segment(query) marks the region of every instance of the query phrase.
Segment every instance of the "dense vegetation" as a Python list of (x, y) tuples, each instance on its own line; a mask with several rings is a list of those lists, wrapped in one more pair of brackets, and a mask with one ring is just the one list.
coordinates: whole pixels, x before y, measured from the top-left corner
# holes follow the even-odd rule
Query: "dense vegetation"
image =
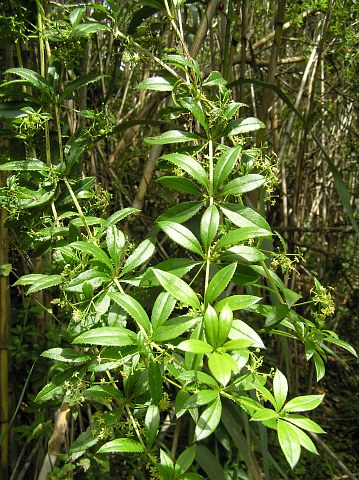
[(324, 0), (302, 2), (233, 0), (201, 2), (173, 0), (58, 2), (5, 0), (0, 7), (0, 52), (2, 76), (0, 86), (0, 239), (1, 479), (79, 479), (237, 479), (356, 478), (359, 425), (357, 357), (358, 333), (358, 260), (357, 147), (358, 3)]

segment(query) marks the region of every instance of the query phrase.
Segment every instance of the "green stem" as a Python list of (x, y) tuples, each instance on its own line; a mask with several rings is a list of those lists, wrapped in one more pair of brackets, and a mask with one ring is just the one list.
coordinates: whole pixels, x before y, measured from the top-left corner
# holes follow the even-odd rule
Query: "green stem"
[[(214, 175), (214, 158), (213, 145), (213, 141), (211, 138), (209, 141), (209, 204), (211, 207), (214, 203), (213, 191)], [(207, 253), (206, 265), (205, 284), (205, 293), (208, 287), (210, 275), (210, 264), (211, 266), (210, 257), (211, 246), (209, 246)]]
[(127, 414), (131, 421), (133, 427), (136, 433), (136, 435), (146, 454), (153, 464), (156, 466), (157, 464), (156, 458), (147, 451), (146, 446), (143, 440), (137, 424), (128, 405), (125, 405), (125, 407)]
[(276, 295), (278, 299), (281, 304), (286, 304), (286, 303), (280, 293), (277, 286), (274, 281), (271, 275), (269, 270), (264, 261), (261, 261), (260, 263), (266, 274), (268, 280)]
[(63, 176), (63, 180), (68, 190), (76, 208), (79, 215), (81, 219), (89, 237), (92, 237), (92, 234), (88, 225), (84, 214), (79, 203), (73, 190), (67, 178)]

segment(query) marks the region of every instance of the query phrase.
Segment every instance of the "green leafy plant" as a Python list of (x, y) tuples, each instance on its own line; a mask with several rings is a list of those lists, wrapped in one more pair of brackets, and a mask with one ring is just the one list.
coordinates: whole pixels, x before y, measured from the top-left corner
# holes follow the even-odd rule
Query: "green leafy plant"
[[(1, 87), (3, 97), (17, 97), (16, 105), (6, 101), (2, 114), (23, 134), (26, 123), (26, 141), (31, 149), (29, 130), (45, 129), (45, 159), (33, 156), (1, 163), (0, 170), (15, 172), (1, 191), (1, 202), (9, 211), (8, 226), (20, 225), (27, 232), (27, 245), (38, 254), (52, 252), (52, 261), (45, 272), (25, 274), (15, 282), (15, 286), (26, 286), (28, 296), (50, 288), (53, 293), (52, 306), (66, 318), (62, 345), (45, 351), (42, 356), (54, 361), (49, 381), (37, 394), (35, 403), (57, 402), (72, 408), (90, 404), (96, 412), (71, 445), (63, 468), (53, 474), (65, 476), (76, 468), (93, 468), (102, 461), (105, 472), (112, 454), (136, 454), (153, 478), (192, 480), (204, 478), (199, 472), (202, 442), (216, 433), (222, 419), (236, 411), (244, 412), (248, 442), (257, 425), (276, 430), (280, 447), (292, 469), (297, 464), (302, 447), (317, 454), (316, 447), (306, 432), (324, 433), (320, 426), (302, 413), (317, 408), (324, 395), (301, 395), (288, 400), (288, 381), (275, 364), (265, 367), (265, 344), (272, 336), (291, 338), (303, 343), (308, 361), (313, 358), (318, 380), (323, 377), (328, 344), (335, 344), (356, 355), (354, 349), (325, 327), (325, 318), (332, 313), (330, 293), (316, 279), (312, 301), (314, 316), (309, 319), (301, 315), (301, 296), (287, 287), (270, 265), (279, 258), (272, 248), (274, 233), (265, 218), (253, 208), (248, 194), (260, 189), (272, 194), (273, 170), (261, 170), (265, 150), (252, 145), (252, 133), (266, 127), (259, 119), (238, 117), (246, 105), (232, 100), (226, 80), (215, 70), (203, 79), (199, 65), (188, 54), (173, 53), (162, 56), (159, 62), (166, 75), (159, 73), (141, 82), (137, 89), (170, 93), (177, 124), (171, 124), (170, 129), (145, 139), (147, 145), (164, 145), (165, 153), (160, 157), (158, 185), (174, 192), (177, 203), (161, 213), (144, 240), (130, 239), (125, 221), (138, 218), (138, 209), (127, 207), (107, 216), (92, 211), (90, 205), (96, 194), (94, 179), (77, 177), (74, 172), (81, 161), (89, 137), (83, 129), (63, 142), (61, 108), (80, 88), (100, 80), (102, 75), (90, 74), (74, 79), (61, 86), (57, 65), (49, 66), (46, 76), (25, 68), (12, 68), (6, 73), (20, 78), (7, 80)], [(84, 10), (75, 8), (70, 14), (70, 24), (66, 39), (108, 29), (98, 22), (83, 22)], [(169, 260), (159, 261), (156, 254), (158, 242), (169, 245), (174, 253)], [(167, 417), (177, 425), (171, 446), (164, 440)], [(41, 109), (29, 107), (36, 99), (21, 88), (29, 85), (41, 95)], [(55, 121), (57, 137), (56, 143), (50, 138), (48, 122)], [(176, 444), (180, 434), (186, 437), (178, 454)], [(250, 460), (242, 459), (250, 470)]]

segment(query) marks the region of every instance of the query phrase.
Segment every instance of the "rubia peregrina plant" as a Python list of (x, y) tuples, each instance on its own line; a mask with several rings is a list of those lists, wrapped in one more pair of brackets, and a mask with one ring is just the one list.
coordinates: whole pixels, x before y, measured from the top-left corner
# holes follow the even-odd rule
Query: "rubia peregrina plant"
[[(272, 192), (273, 172), (263, 160), (264, 150), (250, 146), (251, 133), (265, 127), (259, 119), (238, 117), (238, 112), (246, 106), (232, 100), (226, 80), (215, 70), (204, 79), (198, 64), (187, 54), (169, 53), (158, 59), (166, 74), (160, 73), (141, 82), (137, 88), (171, 93), (172, 105), (165, 112), (172, 122), (169, 130), (145, 139), (146, 144), (166, 146), (158, 166), (167, 173), (156, 180), (161, 187), (173, 190), (178, 200), (176, 205), (161, 213), (144, 241), (130, 240), (122, 222), (139, 211), (133, 208), (125, 208), (107, 217), (92, 211), (88, 205), (95, 195), (92, 178), (74, 178), (73, 169), (80, 160), (89, 139), (85, 129), (63, 142), (61, 115), (63, 104), (78, 88), (101, 79), (96, 74), (78, 78), (61, 87), (58, 81), (60, 75), (56, 66), (50, 66), (45, 76), (21, 67), (7, 71), (21, 78), (3, 83), (3, 95), (22, 96), (23, 103), (14, 107), (17, 113), (15, 124), (30, 143), (32, 137), (21, 118), (33, 123), (36, 130), (44, 128), (45, 160), (34, 157), (3, 163), (0, 170), (16, 172), (2, 191), (2, 202), (10, 211), (9, 225), (23, 223), (32, 211), (28, 225), (29, 244), (39, 253), (52, 250), (51, 272), (26, 274), (14, 284), (28, 286), (28, 295), (50, 288), (59, 295), (51, 303), (68, 318), (63, 345), (44, 351), (42, 356), (55, 361), (52, 378), (36, 397), (38, 403), (59, 401), (70, 407), (92, 404), (95, 414), (70, 446), (67, 465), (92, 467), (114, 453), (136, 453), (154, 478), (193, 480), (202, 478), (194, 462), (201, 464), (197, 444), (216, 432), (222, 417), (234, 407), (246, 413), (252, 422), (245, 429), (250, 443), (256, 422), (277, 432), (280, 446), (292, 468), (297, 463), (302, 447), (314, 453), (317, 449), (306, 432), (323, 433), (321, 426), (302, 414), (319, 406), (324, 395), (304, 395), (288, 399), (288, 381), (275, 364), (264, 370), (264, 340), (272, 336), (290, 337), (303, 343), (308, 360), (313, 359), (319, 381), (323, 376), (328, 343), (340, 346), (355, 354), (355, 350), (325, 327), (325, 315), (330, 313), (330, 293), (316, 279), (313, 300), (314, 319), (308, 319), (296, 312), (301, 296), (289, 289), (271, 267), (272, 259), (278, 260), (271, 247), (273, 233), (265, 218), (252, 207), (247, 194), (261, 188)], [(43, 109), (28, 110), (29, 94), (17, 88), (29, 85), (41, 94)], [(158, 238), (180, 254), (159, 262), (156, 247)], [(89, 26), (81, 28), (83, 16), (73, 14), (74, 30), (88, 32)], [(170, 445), (165, 438), (168, 418), (176, 424)], [(51, 116), (56, 127), (57, 141), (50, 138), (48, 126)], [(182, 452), (177, 452), (179, 437), (184, 438)]]

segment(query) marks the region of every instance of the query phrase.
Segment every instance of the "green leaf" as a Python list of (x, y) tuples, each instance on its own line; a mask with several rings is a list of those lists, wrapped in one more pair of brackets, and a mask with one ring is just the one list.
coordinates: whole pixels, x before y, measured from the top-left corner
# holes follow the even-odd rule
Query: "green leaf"
[(288, 383), (286, 378), (279, 369), (277, 369), (274, 376), (273, 381), (273, 391), (277, 406), (276, 411), (280, 411), (282, 408), (284, 404), (287, 397), (288, 391)]
[(77, 24), (74, 28), (72, 32), (73, 37), (77, 38), (81, 36), (88, 35), (102, 31), (111, 31), (110, 27), (104, 24), (95, 22), (88, 22), (84, 23)]
[(27, 290), (27, 294), (30, 294), (35, 293), (44, 289), (59, 285), (63, 282), (63, 277), (60, 275), (40, 275), (40, 273), (35, 281), (34, 279), (32, 286)]
[[(158, 136), (152, 137), (148, 137), (144, 139), (144, 142), (153, 145), (164, 145), (177, 143), (197, 141), (203, 139), (199, 135), (191, 133), (186, 131), (178, 130), (171, 130), (164, 133)], [(179, 154), (168, 154), (171, 155), (181, 155)], [(161, 158), (165, 158), (165, 156)]]
[(84, 451), (88, 449), (99, 442), (100, 440), (99, 436), (94, 436), (92, 431), (90, 430), (82, 433), (81, 433), (71, 445), (70, 449), (70, 453), (75, 453)]
[(172, 176), (164, 176), (156, 180), (157, 182), (162, 184), (170, 188), (181, 192), (190, 194), (196, 196), (203, 196), (203, 193), (195, 183), (188, 179), (184, 177)]
[[(187, 471), (193, 464), (195, 456), (196, 450), (196, 446), (195, 444), (190, 447), (187, 447), (179, 456), (176, 462), (175, 467), (180, 473), (183, 473)], [(183, 479), (187, 477), (182, 476), (179, 478)], [(188, 479), (189, 480), (192, 477), (188, 477)], [(199, 478), (201, 478), (200, 475)], [(193, 474), (188, 474), (191, 475)]]
[(251, 208), (236, 204), (230, 203), (224, 203), (221, 205), (221, 209), (226, 217), (235, 225), (239, 227), (258, 227), (262, 229), (268, 230), (268, 232), (271, 232), (271, 228), (265, 219), (258, 213)]
[(346, 350), (352, 354), (353, 356), (358, 357), (358, 356), (355, 350), (351, 345), (344, 341), (338, 338), (328, 336), (328, 337), (325, 338), (325, 342), (331, 343), (340, 347)]
[(212, 352), (213, 349), (211, 345), (202, 340), (194, 339), (188, 339), (190, 340), (186, 340), (179, 343), (176, 348), (180, 350), (192, 353), (199, 354), (204, 354)]
[(149, 334), (151, 330), (151, 325), (147, 314), (139, 302), (129, 295), (124, 293), (112, 292), (107, 295), (119, 305), (130, 315), (131, 315), (138, 325), (144, 329), (147, 334)]
[(203, 245), (206, 253), (208, 251), (217, 233), (219, 225), (219, 213), (217, 207), (214, 205), (210, 205), (205, 211), (201, 219), (200, 226), (200, 234)]
[(235, 340), (230, 340), (221, 345), (221, 350), (229, 351), (238, 350), (242, 350), (253, 345), (253, 341), (248, 339), (239, 339)]
[(222, 409), (221, 399), (217, 397), (212, 404), (207, 407), (198, 419), (197, 424), (195, 430), (195, 441), (198, 442), (208, 437), (215, 430), (219, 423), (221, 417)]
[(228, 120), (229, 120), (235, 115), (239, 108), (246, 107), (248, 107), (248, 105), (243, 103), (235, 102), (231, 102), (226, 108), (223, 114), (227, 119)]
[(213, 181), (215, 192), (219, 186), (228, 178), (237, 162), (239, 156), (242, 150), (242, 146), (238, 146), (229, 148), (223, 152), (217, 160), (214, 168), (213, 177), (214, 183)]
[(91, 359), (91, 355), (82, 354), (70, 348), (54, 348), (44, 351), (41, 355), (42, 357), (49, 358), (53, 360), (62, 362), (71, 363), (83, 363)]
[(163, 61), (169, 64), (175, 65), (182, 69), (182, 70), (186, 72), (188, 67), (194, 70), (197, 75), (201, 77), (201, 72), (200, 68), (197, 63), (194, 59), (188, 59), (182, 55), (176, 54), (167, 54), (162, 57)]
[(74, 91), (84, 86), (99, 81), (102, 77), (103, 79), (103, 75), (95, 74), (89, 74), (81, 76), (80, 77), (68, 83), (63, 93), (59, 96), (58, 101), (58, 103), (60, 103), (64, 100), (69, 98)]
[(261, 252), (258, 248), (254, 247), (245, 246), (244, 244), (239, 246), (234, 246), (229, 248), (222, 254), (221, 258), (229, 258), (244, 262), (253, 263), (266, 260), (267, 256)]
[(183, 316), (172, 318), (165, 323), (161, 326), (157, 327), (152, 336), (152, 339), (156, 342), (164, 342), (172, 339), (177, 338), (184, 333), (190, 330), (194, 325), (200, 321), (199, 317), (188, 316)]
[(94, 385), (84, 391), (84, 397), (88, 400), (102, 401), (108, 399), (114, 398), (118, 400), (123, 401), (124, 397), (121, 391), (117, 388), (111, 385)]
[(317, 352), (314, 352), (313, 355), (313, 359), (316, 371), (316, 377), (318, 383), (324, 376), (325, 374), (325, 366), (324, 362), (320, 356)]
[(110, 281), (111, 279), (107, 273), (98, 270), (99, 269), (92, 269), (86, 270), (76, 277), (67, 283), (64, 287), (64, 291), (75, 292), (83, 292), (83, 286), (85, 283), (91, 285), (93, 289), (97, 289), (99, 287), (104, 283)]
[(106, 235), (106, 243), (108, 252), (111, 258), (114, 263), (116, 270), (119, 267), (124, 248), (126, 241), (126, 239), (122, 231), (120, 231), (115, 225), (111, 225), (107, 228)]
[(176, 82), (176, 79), (172, 77), (164, 77), (156, 76), (144, 80), (135, 88), (140, 89), (147, 90), (162, 91), (172, 91)]
[[(37, 395), (35, 399), (36, 403), (44, 402), (53, 398), (58, 395), (62, 393), (64, 388), (64, 382), (73, 379), (75, 373), (77, 376), (79, 373), (79, 366), (75, 366), (67, 369), (56, 375)], [(84, 372), (80, 371), (80, 377), (84, 376)], [(78, 375), (76, 381), (79, 379)]]
[(164, 289), (171, 294), (181, 302), (194, 308), (200, 310), (200, 303), (196, 294), (185, 282), (171, 273), (163, 271), (156, 269), (152, 269), (156, 277)]
[(218, 332), (218, 317), (213, 307), (209, 304), (204, 314), (203, 319), (204, 326), (206, 338), (209, 343), (215, 348), (217, 340)]
[(177, 153), (170, 153), (172, 154), (163, 155), (161, 158), (164, 160), (174, 164), (183, 170), (208, 190), (209, 186), (209, 182), (207, 174), (202, 165), (190, 156), (188, 155)]
[(301, 448), (300, 442), (297, 434), (293, 427), (291, 429), (291, 425), (284, 421), (279, 419), (278, 422), (278, 427), (277, 429), (279, 442), (282, 450), (286, 458), (292, 469), (293, 469), (298, 461), (300, 456)]
[(219, 394), (218, 390), (208, 389), (204, 389), (195, 394), (190, 396), (187, 401), (185, 405), (189, 408), (191, 408), (201, 406), (210, 403), (216, 399), (219, 395)]
[[(158, 217), (156, 222), (166, 221), (168, 220), (177, 223), (183, 223), (191, 218), (203, 207), (203, 203), (198, 201), (191, 201), (189, 202), (184, 202), (174, 206), (174, 207), (169, 208), (166, 212), (162, 214)], [(176, 179), (180, 177), (178, 177), (171, 177)]]
[(310, 419), (304, 416), (297, 414), (292, 414), (290, 415), (285, 417), (285, 421), (292, 423), (298, 427), (305, 430), (316, 433), (325, 433), (325, 432), (317, 423)]
[(224, 132), (224, 134), (229, 136), (242, 134), (259, 130), (259, 129), (266, 128), (266, 126), (263, 122), (256, 118), (252, 117), (230, 121)]
[(317, 454), (318, 456), (318, 452), (314, 444), (308, 435), (300, 429), (295, 426), (290, 424), (292, 429), (294, 429), (297, 434), (300, 443), (302, 447), (303, 447), (312, 453)]
[(266, 237), (271, 235), (271, 233), (264, 229), (256, 227), (245, 227), (233, 230), (232, 230), (226, 234), (221, 237), (218, 241), (215, 246), (215, 251), (225, 247), (234, 245), (235, 244), (239, 244), (250, 239), (258, 237)]
[(147, 239), (142, 241), (138, 246), (127, 259), (122, 270), (122, 275), (130, 271), (134, 270), (139, 266), (146, 262), (153, 254), (155, 250), (155, 247), (153, 239)]
[(257, 333), (248, 325), (244, 322), (234, 318), (231, 330), (228, 335), (230, 339), (234, 340), (241, 339), (247, 339), (252, 341), (253, 347), (260, 348), (265, 348), (263, 342)]
[(206, 385), (211, 386), (218, 389), (218, 385), (214, 378), (207, 374), (201, 371), (197, 370), (188, 370), (179, 374), (177, 377), (178, 380), (183, 380), (195, 383), (199, 382)]
[[(205, 302), (208, 304), (212, 303), (227, 287), (232, 278), (234, 273), (236, 269), (237, 263), (233, 263), (228, 265), (217, 272), (213, 277), (209, 283), (205, 293)], [(217, 304), (215, 308), (218, 313), (219, 310)]]
[(306, 395), (304, 396), (300, 396), (296, 397), (288, 402), (286, 404), (283, 408), (284, 411), (289, 412), (298, 412), (311, 410), (315, 408), (323, 401), (324, 395)]
[(114, 346), (121, 346), (132, 345), (136, 343), (136, 334), (127, 329), (123, 327), (98, 327), (100, 328), (95, 328), (82, 333), (73, 340), (72, 344), (87, 344), (91, 345)]
[(206, 131), (208, 131), (208, 125), (206, 117), (204, 112), (199, 104), (196, 100), (191, 97), (182, 97), (179, 101), (180, 104), (186, 109), (190, 111), (195, 118), (200, 124), (204, 129)]
[(282, 321), (288, 314), (290, 310), (290, 309), (287, 305), (283, 304), (282, 305), (278, 305), (271, 307), (271, 309), (269, 313), (266, 318), (265, 325), (267, 327), (271, 326), (276, 325)]
[(158, 225), (174, 242), (188, 250), (189, 250), (203, 257), (203, 254), (201, 246), (198, 240), (192, 232), (186, 227), (180, 224), (169, 221), (164, 222), (159, 222)]
[(121, 438), (105, 443), (96, 453), (115, 453), (119, 452), (134, 453), (139, 453), (143, 452), (143, 448), (141, 444), (134, 440), (126, 438)]
[(78, 250), (83, 253), (93, 256), (96, 260), (105, 265), (111, 271), (113, 268), (112, 263), (110, 259), (104, 251), (98, 246), (92, 243), (87, 242), (83, 241), (77, 241), (70, 244), (69, 246), (74, 249)]
[(257, 296), (249, 295), (232, 295), (234, 296), (227, 297), (218, 302), (215, 306), (215, 310), (218, 312), (227, 304), (233, 311), (245, 309), (259, 302), (263, 298)]
[(151, 320), (154, 332), (159, 327), (164, 324), (169, 317), (173, 310), (177, 302), (177, 301), (170, 293), (166, 292), (161, 292), (158, 296), (154, 304), (152, 311)]
[(128, 215), (140, 212), (140, 210), (135, 208), (127, 207), (129, 208), (126, 208), (116, 212), (109, 217), (104, 221), (102, 227), (104, 232), (109, 226), (115, 225), (115, 224), (128, 216)]
[(254, 190), (260, 186), (265, 182), (265, 178), (261, 175), (257, 174), (248, 174), (241, 177), (234, 179), (225, 185), (222, 190), (219, 191), (217, 195), (218, 196), (238, 195), (244, 193)]
[(151, 448), (156, 438), (159, 427), (160, 419), (159, 408), (155, 405), (150, 405), (147, 410), (145, 418), (145, 435), (148, 448)]
[(238, 368), (237, 364), (233, 357), (228, 354), (224, 353), (218, 353), (214, 352), (209, 356), (208, 361), (208, 366), (212, 374), (216, 380), (224, 386), (226, 386), (230, 380), (232, 373), (232, 371), (236, 371)]
[(0, 171), (42, 171), (46, 172), (50, 170), (49, 166), (39, 160), (35, 158), (28, 158), (25, 160), (18, 160), (10, 162), (5, 163), (0, 165)]
[(275, 411), (267, 408), (262, 408), (253, 414), (252, 418), (251, 416), (251, 421), (258, 421), (262, 422), (268, 420), (277, 419), (278, 415)]
[[(54, 91), (48, 82), (45, 78), (34, 71), (26, 68), (20, 68), (18, 67), (9, 69), (4, 73), (12, 73), (19, 76), (27, 83), (31, 84), (33, 88), (37, 88), (42, 94), (44, 94), (48, 101), (54, 101), (55, 97)], [(8, 84), (12, 83), (10, 82), (5, 82)]]
[(203, 83), (203, 86), (210, 86), (221, 85), (225, 85), (228, 83), (227, 82), (218, 71), (212, 71), (208, 77), (207, 77)]
[(148, 368), (148, 381), (150, 394), (153, 402), (157, 404), (161, 401), (162, 397), (162, 388), (163, 386), (161, 369), (159, 365), (156, 361), (150, 361)]

